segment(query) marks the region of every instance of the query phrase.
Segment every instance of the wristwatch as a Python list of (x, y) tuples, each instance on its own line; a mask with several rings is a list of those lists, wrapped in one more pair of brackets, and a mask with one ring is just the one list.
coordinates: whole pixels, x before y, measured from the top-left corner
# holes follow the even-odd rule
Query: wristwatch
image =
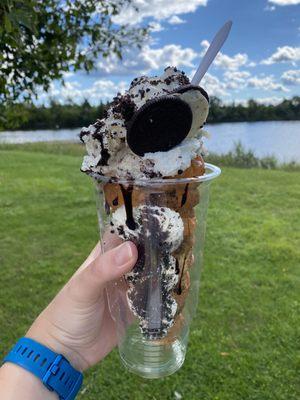
[(74, 369), (64, 356), (54, 352), (45, 346), (29, 338), (24, 337), (20, 339), (4, 359), (4, 362), (11, 362), (25, 369), (33, 374), (42, 381), (43, 384), (51, 391), (56, 392), (61, 400), (74, 400), (79, 391), (83, 380), (82, 373)]

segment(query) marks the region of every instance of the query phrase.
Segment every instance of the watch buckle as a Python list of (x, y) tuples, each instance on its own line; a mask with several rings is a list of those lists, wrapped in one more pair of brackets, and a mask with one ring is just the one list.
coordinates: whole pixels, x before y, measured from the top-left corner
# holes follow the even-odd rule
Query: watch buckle
[(55, 390), (47, 383), (52, 375), (56, 375), (58, 371), (60, 368), (60, 364), (63, 358), (63, 356), (58, 354), (54, 361), (51, 365), (47, 372), (45, 374), (42, 380), (43, 384), (51, 391)]

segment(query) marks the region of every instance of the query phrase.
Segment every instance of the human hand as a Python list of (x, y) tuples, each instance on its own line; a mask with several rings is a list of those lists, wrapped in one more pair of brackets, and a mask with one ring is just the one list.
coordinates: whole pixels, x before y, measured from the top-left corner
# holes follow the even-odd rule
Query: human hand
[(58, 353), (63, 354), (76, 369), (83, 371), (97, 363), (109, 353), (115, 346), (117, 342), (115, 324), (109, 312), (105, 289), (108, 283), (121, 277), (132, 269), (137, 259), (137, 249), (132, 242), (122, 243), (117, 236), (109, 234), (105, 240), (105, 251), (102, 255), (99, 242), (87, 259), (35, 321), (27, 333), (26, 336), (38, 341)]

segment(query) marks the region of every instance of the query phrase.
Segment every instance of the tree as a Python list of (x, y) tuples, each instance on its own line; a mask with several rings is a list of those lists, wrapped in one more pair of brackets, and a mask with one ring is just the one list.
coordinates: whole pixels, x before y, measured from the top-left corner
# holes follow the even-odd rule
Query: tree
[(0, 5), (0, 102), (7, 102), (19, 99), (33, 99), (39, 89), (48, 90), (52, 81), (56, 79), (63, 81), (64, 73), (81, 69), (91, 71), (95, 66), (98, 55), (106, 57), (113, 53), (117, 54), (121, 59), (123, 48), (135, 44), (140, 46), (147, 30), (143, 28), (132, 28), (127, 25), (116, 26), (113, 22), (114, 16), (118, 15), (125, 6), (129, 4), (132, 0), (1, 0)]

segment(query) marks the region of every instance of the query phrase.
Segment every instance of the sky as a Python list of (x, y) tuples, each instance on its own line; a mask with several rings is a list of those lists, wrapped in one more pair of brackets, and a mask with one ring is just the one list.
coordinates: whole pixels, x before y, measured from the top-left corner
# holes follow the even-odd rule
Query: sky
[(64, 102), (69, 98), (79, 103), (85, 98), (95, 105), (101, 101), (109, 101), (118, 91), (124, 92), (134, 77), (141, 75), (160, 75), (166, 66), (171, 65), (183, 70), (192, 77), (209, 43), (222, 25), (229, 19), (233, 21), (232, 31), (219, 55), (203, 79), (201, 84), (211, 96), (217, 96), (225, 103), (244, 103), (251, 98), (265, 104), (276, 104), (284, 98), (290, 98), (300, 93), (300, 0), (134, 0), (133, 4), (139, 7), (139, 13), (132, 8), (127, 8), (115, 19), (114, 23), (125, 23), (129, 21), (133, 25), (138, 26), (151, 24), (151, 35), (149, 41), (144, 44), (141, 50), (127, 49), (122, 62), (113, 57), (106, 60), (101, 59), (97, 60), (97, 69), (88, 75), (83, 72), (69, 73), (65, 75), (65, 87), (54, 82), (48, 95), (44, 93), (40, 96), (40, 101), (45, 102), (49, 94), (60, 102)]

